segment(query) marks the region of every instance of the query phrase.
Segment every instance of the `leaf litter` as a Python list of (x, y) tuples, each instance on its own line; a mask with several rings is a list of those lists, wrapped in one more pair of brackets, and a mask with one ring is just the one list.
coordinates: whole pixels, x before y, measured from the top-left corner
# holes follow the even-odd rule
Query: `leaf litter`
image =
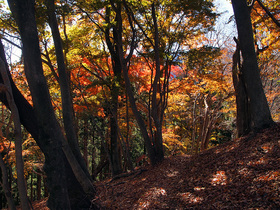
[[(264, 130), (256, 134), (251, 134), (208, 150), (195, 156), (174, 156), (166, 157), (162, 163), (154, 167), (149, 165), (141, 168), (130, 176), (127, 175), (117, 179), (110, 179), (95, 183), (97, 190), (97, 195), (94, 201), (102, 209), (135, 209), (139, 210), (144, 209), (280, 209), (280, 123), (275, 126)], [(38, 200), (33, 207), (35, 209), (48, 209), (46, 206), (46, 199), (40, 202)]]
[(160, 164), (154, 167), (150, 166), (146, 166), (141, 169), (144, 171), (136, 176), (130, 177), (129, 176), (115, 180), (107, 180), (96, 183), (98, 193), (95, 201), (99, 204), (102, 209), (280, 209), (280, 126), (279, 124), (271, 128), (266, 129), (256, 134), (251, 134), (208, 150), (195, 156), (172, 156), (168, 157)]

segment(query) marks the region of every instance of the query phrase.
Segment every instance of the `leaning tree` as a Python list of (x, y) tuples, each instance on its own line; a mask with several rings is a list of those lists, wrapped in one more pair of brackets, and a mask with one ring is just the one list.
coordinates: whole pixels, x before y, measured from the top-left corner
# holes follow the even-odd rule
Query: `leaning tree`
[[(10, 73), (9, 76), (11, 83), (13, 96), (19, 112), (21, 122), (32, 135), (45, 156), (45, 164), (44, 169), (47, 175), (47, 181), (50, 194), (48, 205), (51, 209), (71, 209), (89, 208), (91, 201), (95, 194), (95, 189), (90, 179), (89, 174), (79, 162), (77, 158), (77, 153), (69, 146), (56, 118), (52, 105), (46, 80), (43, 73), (41, 54), (39, 46), (39, 41), (35, 17), (34, 0), (28, 0), (20, 1), (18, 0), (10, 0), (8, 2), (14, 18), (18, 27), (22, 43), (22, 49), (24, 61), (24, 68), (32, 97), (33, 107), (28, 103), (16, 87), (11, 78)], [(5, 57), (3, 47), (1, 43), (0, 55), (6, 66), (6, 71), (8, 71), (8, 66)], [(48, 4), (50, 23), (55, 24), (55, 20), (51, 20), (52, 15), (51, 7), (53, 6)], [(1, 101), (8, 105), (5, 95), (1, 95)], [(55, 27), (52, 27), (55, 34)], [(60, 52), (58, 48), (57, 54)], [(60, 85), (64, 84), (61, 81)]]

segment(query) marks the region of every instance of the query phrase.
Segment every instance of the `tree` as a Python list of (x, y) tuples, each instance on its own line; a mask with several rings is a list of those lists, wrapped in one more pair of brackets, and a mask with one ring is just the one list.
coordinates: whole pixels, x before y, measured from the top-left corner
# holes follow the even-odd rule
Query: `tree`
[(24, 165), (22, 155), (22, 133), (20, 119), (18, 110), (15, 103), (9, 78), (7, 72), (5, 63), (1, 58), (0, 60), (0, 72), (3, 79), (2, 91), (4, 91), (6, 95), (7, 101), (12, 113), (12, 117), (14, 122), (15, 144), (16, 158), (17, 180), (20, 197), (22, 209), (27, 210), (31, 209), (30, 208), (27, 194), (27, 190), (25, 182), (24, 173)]
[(8, 173), (5, 162), (4, 161), (4, 157), (3, 159), (2, 153), (5, 148), (1, 145), (0, 158), (0, 165), (2, 176), (2, 185), (5, 195), (6, 198), (8, 203), (8, 207), (12, 210), (16, 210), (16, 206), (14, 201), (12, 195), (9, 183), (8, 177)]
[(49, 20), (49, 25), (50, 25), (54, 42), (56, 53), (58, 68), (59, 78), (59, 82), (61, 90), (62, 100), (62, 105), (64, 125), (65, 130), (67, 139), (73, 153), (79, 164), (84, 172), (89, 179), (90, 176), (83, 158), (81, 154), (79, 149), (77, 136), (76, 129), (74, 125), (74, 112), (72, 104), (72, 100), (70, 92), (70, 87), (69, 76), (66, 71), (66, 66), (64, 57), (62, 44), (59, 30), (56, 18), (55, 9), (55, 5), (54, 0), (49, 1), (45, 1), (47, 8)]
[[(232, 0), (232, 3), (236, 22), (238, 33), (239, 45), (243, 60), (241, 69), (240, 70), (241, 76), (244, 83), (246, 94), (248, 98), (248, 106), (250, 118), (250, 128), (246, 131), (256, 131), (270, 126), (274, 124), (270, 112), (265, 94), (263, 89), (258, 66), (257, 59), (254, 47), (254, 41), (251, 21), (250, 14), (250, 9), (247, 4), (247, 0)], [(247, 133), (240, 133), (239, 131), (239, 136)]]
[(261, 0), (256, 0), (261, 7), (272, 20), (280, 29), (280, 23), (269, 10), (262, 2)]
[[(20, 33), (23, 46), (23, 52), (25, 68), (25, 71), (29, 85), (34, 105), (34, 111), (29, 105), (25, 103), (31, 115), (29, 120), (27, 118), (23, 120), (29, 121), (33, 119), (31, 123), (35, 123), (36, 131), (31, 132), (45, 155), (45, 169), (47, 176), (50, 194), (48, 204), (50, 208), (60, 208), (67, 209), (71, 207), (74, 208), (78, 208), (79, 203), (82, 205), (91, 205), (89, 199), (94, 196), (95, 191), (92, 185), (86, 176), (86, 175), (79, 176), (78, 174), (83, 173), (71, 151), (68, 144), (67, 144), (59, 125), (55, 117), (50, 98), (47, 86), (43, 73), (40, 49), (35, 19), (34, 2), (32, 1), (27, 1), (21, 2), (12, 0), (8, 3), (19, 28)], [(86, 197), (85, 193), (89, 196), (83, 204), (80, 203), (80, 198), (76, 198), (79, 196)], [(28, 111), (22, 109), (19, 111)], [(77, 183), (77, 179), (79, 179), (79, 184)], [(74, 172), (75, 177), (72, 176)]]
[[(122, 18), (120, 13), (117, 20), (119, 36), (118, 39), (119, 52), (123, 71), (123, 75), (130, 104), (142, 134), (148, 154), (152, 164), (154, 165), (162, 161), (164, 157), (164, 152), (162, 136), (162, 129), (164, 118), (164, 113), (167, 105), (169, 90), (169, 83), (171, 72), (171, 66), (175, 64), (183, 43), (187, 42), (185, 34), (187, 30), (191, 31), (194, 30), (199, 35), (212, 24), (215, 19), (216, 15), (208, 10), (212, 6), (211, 2), (196, 2), (192, 3), (188, 2), (172, 2), (160, 1), (129, 4), (130, 2), (123, 1), (127, 16), (133, 20), (129, 25), (133, 34), (132, 41), (130, 47), (130, 53), (122, 51), (123, 47), (122, 36)], [(147, 124), (143, 118), (135, 102), (135, 97), (131, 88), (131, 82), (128, 75), (129, 69), (129, 55), (135, 47), (133, 40), (135, 33), (141, 33), (141, 38), (143, 41), (140, 45), (145, 49), (139, 53), (151, 64), (150, 67), (151, 71), (149, 96), (147, 104), (148, 113), (147, 116)], [(190, 20), (191, 13), (196, 13), (195, 18), (190, 21), (187, 28), (185, 21)], [(202, 15), (205, 22), (201, 19)], [(136, 31), (137, 27), (141, 30)], [(169, 38), (175, 37), (179, 39)], [(137, 4), (137, 9), (134, 8)], [(161, 28), (165, 30), (160, 31)]]
[[(232, 103), (233, 93), (228, 67), (229, 63), (226, 56), (227, 48), (224, 46), (218, 47), (205, 46), (192, 49), (184, 56), (184, 64), (178, 70), (173, 72), (174, 78), (172, 78), (170, 87), (169, 102), (166, 113), (165, 129), (168, 131), (164, 133), (164, 143), (169, 150), (174, 150), (179, 153), (186, 153), (196, 154), (201, 151), (205, 150), (218, 143), (220, 138), (226, 140), (226, 138), (223, 133), (227, 134), (231, 130), (230, 121), (234, 106)], [(209, 44), (213, 44), (212, 40), (203, 40)], [(170, 134), (173, 133), (173, 139)], [(232, 138), (230, 136), (227, 140)], [(172, 145), (174, 141), (174, 146)]]
[(255, 46), (258, 62), (264, 90), (267, 98), (271, 113), (272, 117), (275, 121), (279, 121), (279, 114), (277, 106), (279, 103), (279, 83), (277, 82), (279, 79), (279, 73), (278, 69), (279, 63), (279, 55), (280, 57), (279, 49), (280, 43), (279, 38), (279, 34), (280, 28), (277, 22), (276, 18), (279, 19), (279, 2), (275, 1), (269, 1), (257, 1), (252, 5), (251, 14), (255, 44)]

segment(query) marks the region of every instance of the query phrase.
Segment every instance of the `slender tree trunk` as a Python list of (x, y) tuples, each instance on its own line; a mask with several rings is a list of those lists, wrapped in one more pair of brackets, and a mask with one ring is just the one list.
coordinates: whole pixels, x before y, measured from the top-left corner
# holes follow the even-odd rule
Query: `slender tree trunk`
[(247, 5), (247, 0), (232, 0), (232, 3), (237, 26), (239, 40), (241, 53), (243, 58), (242, 68), (242, 72), (241, 72), (244, 77), (244, 82), (246, 89), (249, 103), (250, 111), (250, 125), (252, 130), (256, 131), (263, 128), (268, 127), (274, 124), (272, 119), (266, 97), (263, 89), (258, 66), (257, 59), (254, 47), (254, 41), (249, 7)]
[[(118, 140), (119, 139), (118, 128), (118, 121), (117, 117), (118, 111), (118, 100), (119, 92), (118, 88), (114, 83), (111, 90), (111, 92), (112, 98), (110, 106), (110, 113), (111, 111), (110, 118), (110, 156), (112, 164), (112, 176), (115, 176), (121, 173), (122, 173), (121, 163), (120, 156), (119, 144), (120, 144)], [(116, 76), (114, 76), (117, 78), (120, 78)]]
[(58, 67), (59, 79), (60, 89), (61, 87), (62, 102), (63, 118), (64, 126), (68, 143), (75, 157), (82, 168), (87, 177), (90, 179), (90, 175), (84, 160), (82, 156), (79, 148), (77, 136), (76, 129), (74, 125), (74, 113), (72, 103), (72, 98), (71, 98), (69, 82), (68, 77), (66, 70), (65, 62), (61, 40), (60, 34), (56, 18), (55, 11), (54, 0), (46, 0), (45, 2), (47, 6), (48, 13), (49, 19), (49, 24), (51, 28), (53, 40), (54, 42)]
[(129, 104), (127, 93), (126, 96), (126, 119), (127, 127), (126, 131), (127, 133), (125, 141), (124, 139), (126, 148), (126, 153), (128, 164), (128, 166), (129, 170), (134, 171), (133, 163), (132, 162), (131, 157), (131, 153), (129, 139), (130, 128), (129, 125), (130, 120), (129, 119), (129, 107), (128, 102)]
[[(1, 152), (0, 154), (0, 166), (2, 174), (2, 184), (3, 190), (5, 194), (6, 199), (8, 203), (8, 206), (10, 210), (16, 210), (16, 206), (11, 193), (11, 189), (9, 185), (8, 176), (8, 174), (7, 169), (5, 164)], [(1, 203), (2, 205), (2, 202)]]
[(196, 110), (197, 108), (197, 100), (200, 95), (201, 94), (197, 94), (195, 98), (194, 105), (193, 103), (192, 119), (192, 132), (191, 136), (192, 140), (192, 149), (191, 153), (194, 154), (196, 154), (196, 137), (197, 139), (196, 132), (197, 128), (196, 127), (196, 123), (195, 125), (197, 118)]
[(45, 177), (43, 179), (44, 193), (44, 197), (48, 197), (49, 195), (47, 183), (47, 181)]
[[(111, 147), (110, 156), (111, 160), (113, 169), (112, 174), (112, 176), (115, 176), (121, 173), (122, 171), (120, 156), (119, 145), (120, 144), (118, 140), (119, 139), (118, 128), (118, 105), (119, 107), (118, 99), (120, 92), (119, 88), (121, 81), (121, 76), (122, 70), (119, 57), (118, 50), (119, 45), (114, 45), (111, 40), (110, 37), (110, 33), (109, 29), (105, 29), (105, 35), (106, 43), (107, 45), (112, 58), (111, 61), (113, 69), (114, 74), (114, 78), (112, 86), (110, 91), (111, 93), (110, 108), (109, 108), (111, 116), (110, 119), (111, 138), (111, 142), (110, 149)], [(118, 37), (118, 33), (116, 29), (117, 28), (113, 28), (113, 39), (115, 43)], [(107, 6), (106, 11), (106, 20), (109, 24), (110, 23), (109, 16), (110, 10)]]
[(209, 113), (210, 115), (209, 110), (209, 106), (207, 102), (207, 100), (208, 96), (207, 96), (203, 98), (204, 106), (204, 112), (202, 117), (202, 121), (203, 121), (200, 133), (200, 138), (199, 136), (201, 147), (200, 145), (201, 151), (203, 151), (207, 148), (205, 148), (205, 143), (207, 134), (208, 126), (210, 120)]
[(116, 14), (117, 29), (117, 37), (116, 41), (120, 62), (121, 67), (125, 83), (125, 86), (131, 107), (143, 137), (145, 145), (147, 149), (148, 155), (153, 166), (154, 165), (158, 162), (157, 161), (156, 154), (154, 149), (150, 138), (144, 121), (138, 109), (137, 108), (136, 103), (132, 89), (131, 83), (128, 75), (128, 71), (127, 62), (125, 59), (123, 50), (122, 35), (122, 23), (121, 10), (121, 6), (116, 7), (112, 1), (111, 0), (111, 4), (115, 10)]
[(160, 117), (164, 109), (164, 105), (161, 97), (159, 100), (156, 95), (162, 95), (161, 84), (161, 79), (160, 81), (161, 76), (160, 63), (159, 40), (159, 36), (157, 20), (155, 10), (155, 6), (153, 2), (152, 7), (152, 15), (154, 27), (154, 42), (155, 42), (154, 46), (155, 56), (156, 68), (156, 72), (153, 84), (152, 103), (152, 109), (151, 111), (154, 123), (155, 123), (156, 131), (154, 137), (154, 144), (156, 155), (156, 162), (161, 162), (164, 158), (163, 142), (162, 137), (162, 122), (161, 117)]
[(18, 188), (21, 202), (21, 206), (23, 210), (28, 210), (30, 209), (29, 204), (29, 202), (27, 194), (27, 187), (25, 182), (24, 171), (24, 164), (22, 156), (22, 136), (20, 119), (18, 110), (13, 97), (12, 90), (9, 78), (7, 72), (5, 63), (0, 57), (0, 72), (4, 82), (3, 87), (6, 93), (6, 97), (10, 108), (11, 108), (11, 112), (12, 118), (14, 122), (15, 145), (16, 162), (17, 180)]
[(265, 7), (263, 3), (262, 4), (261, 0), (256, 0), (258, 3), (263, 9), (263, 11), (264, 9), (266, 13), (279, 28), (280, 28), (280, 23), (273, 15), (267, 8), (268, 7)]
[(42, 196), (41, 191), (41, 186), (42, 178), (40, 177), (43, 177), (39, 174), (37, 174), (37, 183), (36, 190), (37, 194), (36, 192), (37, 196), (37, 200), (41, 200)]
[[(111, 136), (110, 137), (110, 153), (109, 155), (111, 159), (112, 165), (112, 176), (115, 176), (121, 173), (122, 173), (120, 157), (119, 143), (118, 140), (118, 130), (117, 119), (116, 121), (115, 117), (111, 117), (110, 120), (110, 128), (111, 126), (110, 132)], [(114, 112), (115, 114), (115, 111)]]
[(88, 143), (89, 137), (88, 133), (89, 135), (88, 126), (88, 122), (87, 118), (85, 119), (84, 120), (83, 131), (84, 135), (83, 136), (83, 144), (84, 148), (83, 151), (83, 155), (87, 168), (88, 168)]
[(30, 174), (31, 179), (30, 186), (30, 201), (32, 202), (34, 200), (33, 193), (33, 173)]
[[(93, 180), (96, 180), (96, 176), (94, 175), (95, 173), (96, 165), (95, 160), (96, 156), (95, 147), (92, 147), (91, 153), (92, 151), (91, 158), (91, 176)], [(95, 132), (93, 129), (92, 134), (92, 145), (95, 145)]]

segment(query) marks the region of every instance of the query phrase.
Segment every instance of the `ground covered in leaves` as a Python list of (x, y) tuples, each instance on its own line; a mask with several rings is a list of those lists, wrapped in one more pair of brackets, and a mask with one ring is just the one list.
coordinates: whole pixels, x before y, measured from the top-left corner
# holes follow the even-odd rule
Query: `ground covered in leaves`
[(95, 202), (99, 204), (102, 209), (190, 209), (194, 208), (201, 209), (280, 209), (280, 125), (264, 130), (260, 133), (256, 134), (252, 134), (232, 142), (227, 143), (209, 150), (197, 156), (176, 156), (166, 158), (163, 163), (153, 168), (150, 166), (140, 169), (129, 176), (117, 179), (100, 182), (96, 184), (98, 192)]
[[(256, 134), (252, 134), (234, 141), (219, 146), (206, 151), (196, 156), (176, 156), (166, 158), (163, 163), (155, 167), (148, 166), (137, 170), (131, 174), (127, 174), (125, 177), (96, 183), (98, 193), (96, 198), (93, 202), (99, 205), (101, 209), (280, 209), (280, 125), (279, 125)], [(34, 209), (47, 209), (45, 201), (35, 203)]]

